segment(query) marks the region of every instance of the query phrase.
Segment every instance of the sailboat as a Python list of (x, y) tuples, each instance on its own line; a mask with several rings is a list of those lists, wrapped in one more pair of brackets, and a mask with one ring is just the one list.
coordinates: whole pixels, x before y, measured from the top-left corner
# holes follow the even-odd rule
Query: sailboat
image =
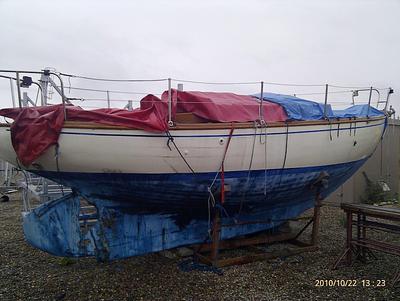
[[(43, 204), (24, 215), (24, 230), (27, 241), (35, 247), (59, 256), (96, 256), (103, 260), (111, 260), (204, 242), (208, 237), (211, 226), (211, 208), (218, 205), (221, 213), (221, 240), (272, 229), (314, 206), (314, 193), (310, 185), (322, 174), (328, 175), (328, 185), (320, 191), (324, 199), (352, 176), (373, 153), (385, 131), (387, 114), (367, 104), (353, 106), (345, 110), (335, 111), (328, 105), (288, 95), (265, 93), (250, 95), (214, 92), (182, 91), (172, 89), (163, 93), (161, 99), (151, 94), (144, 97), (139, 108), (132, 111), (113, 109), (85, 110), (75, 106), (63, 105), (40, 107), (1, 109), (0, 115), (13, 119), (13, 123), (0, 123), (0, 158), (25, 170), (72, 188), (73, 193)], [(84, 200), (95, 206), (95, 212), (88, 215), (82, 212), (80, 203)]]

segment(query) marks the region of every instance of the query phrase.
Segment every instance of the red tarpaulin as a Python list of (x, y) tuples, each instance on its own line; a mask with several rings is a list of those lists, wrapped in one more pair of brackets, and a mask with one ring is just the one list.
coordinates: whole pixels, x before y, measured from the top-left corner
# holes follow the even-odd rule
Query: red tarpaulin
[[(257, 99), (251, 96), (228, 93), (214, 92), (182, 91), (172, 90), (172, 98), (174, 106), (173, 112), (190, 112), (199, 117), (208, 120), (216, 122), (247, 122), (260, 119), (259, 112), (260, 105)], [(278, 104), (266, 101), (263, 101), (263, 116), (265, 121), (270, 122), (286, 121), (288, 117), (283, 108)], [(162, 94), (162, 100), (166, 102), (168, 98), (168, 93), (167, 91)]]
[[(27, 167), (51, 146), (56, 144), (64, 123), (64, 109), (62, 105), (53, 106), (5, 109), (0, 110), (0, 115), (14, 119), (11, 129), (11, 137), (13, 146), (21, 163)], [(259, 119), (259, 104), (255, 98), (231, 93), (199, 92), (185, 92), (173, 90), (172, 95), (173, 104), (172, 108), (173, 118), (177, 112), (190, 112), (199, 117), (212, 122), (247, 122)], [(121, 126), (153, 132), (164, 132), (168, 130), (168, 108), (167, 101), (169, 92), (164, 92), (161, 100), (153, 95), (148, 95), (141, 100), (140, 108), (130, 111), (119, 109), (110, 109), (86, 110), (73, 106), (65, 106), (68, 121), (91, 122), (100, 124)], [(268, 122), (287, 120), (287, 116), (282, 107), (276, 104), (265, 101), (263, 103), (264, 120)]]
[[(17, 154), (18, 158), (23, 165), (28, 166), (51, 146), (56, 144), (64, 123), (64, 110), (62, 105), (55, 105), (53, 106), (5, 109), (0, 110), (0, 116), (4, 116), (15, 120), (11, 126), (11, 134), (12, 144)], [(158, 98), (152, 95), (147, 95), (141, 102), (141, 107), (132, 111), (120, 109), (109, 109), (85, 110), (79, 107), (69, 106), (65, 107), (68, 121), (91, 122), (107, 125), (112, 125), (121, 126), (155, 132), (163, 132), (167, 130), (167, 105)]]

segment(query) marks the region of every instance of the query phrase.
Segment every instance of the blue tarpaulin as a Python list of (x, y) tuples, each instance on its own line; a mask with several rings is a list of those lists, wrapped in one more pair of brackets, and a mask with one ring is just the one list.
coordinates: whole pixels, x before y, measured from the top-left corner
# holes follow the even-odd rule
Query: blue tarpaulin
[[(340, 118), (363, 117), (365, 117), (370, 116), (368, 117), (384, 116), (383, 112), (373, 107), (369, 106), (366, 104), (361, 104), (359, 105), (354, 105), (346, 109), (342, 110), (334, 110), (334, 113), (335, 117)], [(369, 112), (368, 110), (368, 106), (369, 107)]]
[[(295, 96), (271, 93), (263, 93), (263, 100), (276, 103), (282, 106), (288, 116), (288, 120), (319, 120), (324, 118), (324, 104), (309, 100), (299, 98)], [(379, 116), (383, 116), (384, 113), (372, 107), (368, 110), (368, 104), (360, 105), (355, 105), (344, 110), (332, 110), (331, 105), (327, 104), (326, 118), (339, 118), (362, 117), (366, 117), (368, 113), (368, 117)], [(260, 93), (252, 95), (260, 99)]]
[[(289, 120), (319, 120), (324, 118), (324, 105), (313, 101), (303, 99), (293, 96), (280, 94), (270, 93), (263, 93), (263, 99), (267, 101), (273, 102), (281, 105), (287, 113)], [(328, 104), (326, 113), (328, 118), (333, 118), (334, 116), (332, 109)], [(260, 94), (256, 94), (252, 95), (260, 99)]]

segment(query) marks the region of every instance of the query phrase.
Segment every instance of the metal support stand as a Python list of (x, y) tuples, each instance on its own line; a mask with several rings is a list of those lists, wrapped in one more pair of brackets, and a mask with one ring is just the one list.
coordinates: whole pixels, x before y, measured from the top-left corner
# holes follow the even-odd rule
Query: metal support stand
[(318, 245), (319, 233), (320, 217), (321, 199), (319, 191), (316, 194), (314, 212), (313, 219), (313, 223), (311, 239), (311, 245)]
[[(334, 264), (333, 269), (339, 268), (338, 267), (343, 260), (346, 266), (351, 266), (356, 259), (364, 263), (367, 261), (367, 257), (376, 259), (376, 257), (372, 250), (400, 256), (400, 245), (392, 242), (383, 241), (377, 240), (372, 237), (367, 237), (367, 229), (371, 229), (374, 231), (386, 232), (400, 235), (400, 226), (386, 221), (400, 221), (400, 210), (395, 208), (378, 207), (370, 205), (362, 204), (342, 203), (341, 208), (345, 211), (347, 218), (346, 244), (344, 249)], [(356, 226), (356, 237), (353, 236), (353, 226)], [(376, 220), (370, 220), (366, 217), (372, 217)]]
[(220, 211), (214, 207), (215, 208), (214, 213), (213, 225), (212, 236), (211, 258), (211, 260), (212, 266), (217, 267), (218, 265), (218, 255), (220, 247), (220, 242), (221, 226)]
[[(214, 212), (212, 232), (212, 239), (211, 243), (200, 244), (192, 246), (194, 251), (194, 255), (197, 260), (203, 263), (211, 266), (215, 268), (219, 268), (234, 265), (238, 265), (258, 261), (280, 257), (285, 257), (298, 254), (305, 252), (316, 251), (319, 247), (318, 241), (321, 201), (319, 189), (316, 192), (315, 201), (314, 214), (300, 231), (296, 232), (290, 231), (282, 231), (275, 233), (269, 231), (259, 234), (238, 239), (220, 240), (221, 228), (225, 226), (221, 224), (220, 209), (215, 205)], [(250, 254), (244, 256), (219, 259), (220, 251), (224, 249), (233, 249), (240, 247), (246, 247), (256, 251)], [(277, 251), (266, 252), (259, 249), (255, 246), (262, 244), (269, 244), (281, 242), (291, 243), (293, 247), (284, 249)], [(298, 240), (299, 236), (313, 223), (310, 242), (306, 242)], [(209, 256), (200, 253), (209, 252)]]

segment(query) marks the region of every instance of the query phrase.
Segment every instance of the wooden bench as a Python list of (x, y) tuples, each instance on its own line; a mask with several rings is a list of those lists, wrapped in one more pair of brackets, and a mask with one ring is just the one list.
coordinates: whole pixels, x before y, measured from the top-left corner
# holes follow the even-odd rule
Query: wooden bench
[[(346, 244), (345, 248), (334, 264), (334, 269), (336, 269), (341, 261), (345, 259), (345, 262), (348, 266), (353, 264), (353, 253), (355, 258), (365, 263), (367, 254), (375, 258), (375, 256), (372, 252), (372, 250), (378, 251), (400, 256), (400, 242), (398, 244), (380, 241), (372, 238), (367, 237), (367, 229), (400, 235), (400, 225), (394, 224), (393, 221), (398, 222), (400, 221), (400, 209), (374, 206), (372, 205), (362, 204), (342, 203), (341, 207), (346, 214), (347, 221), (346, 226), (347, 231)], [(400, 278), (400, 274), (396, 275), (394, 282), (397, 282)], [(356, 236), (353, 235), (353, 225), (356, 230)], [(374, 220), (369, 219), (374, 217)]]

